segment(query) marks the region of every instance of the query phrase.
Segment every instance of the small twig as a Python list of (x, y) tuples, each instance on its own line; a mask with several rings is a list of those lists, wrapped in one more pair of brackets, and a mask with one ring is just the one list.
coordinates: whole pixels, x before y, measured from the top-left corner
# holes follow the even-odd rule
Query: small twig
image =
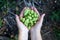
[(51, 31), (48, 32), (43, 35), (44, 36), (51, 32)]
[(27, 4), (26, 0), (23, 0), (26, 6), (27, 6)]
[(4, 18), (4, 20), (9, 26), (10, 27), (11, 27), (7, 20)]
[(0, 30), (0, 34), (1, 34), (5, 31), (6, 27), (2, 27)]

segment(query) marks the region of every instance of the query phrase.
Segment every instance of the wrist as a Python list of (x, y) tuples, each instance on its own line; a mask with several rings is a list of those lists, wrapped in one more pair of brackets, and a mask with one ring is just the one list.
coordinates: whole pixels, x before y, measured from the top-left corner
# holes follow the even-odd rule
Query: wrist
[(42, 40), (41, 36), (41, 32), (40, 31), (42, 30), (37, 30), (33, 29), (32, 31), (31, 29), (31, 40)]
[(28, 30), (19, 30), (19, 33), (28, 33)]
[(19, 33), (19, 40), (28, 40), (28, 31), (24, 31), (20, 30)]

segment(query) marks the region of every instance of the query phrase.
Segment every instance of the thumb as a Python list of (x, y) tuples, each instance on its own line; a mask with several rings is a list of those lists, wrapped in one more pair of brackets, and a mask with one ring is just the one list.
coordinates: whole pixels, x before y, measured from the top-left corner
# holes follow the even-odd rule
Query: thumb
[(16, 20), (18, 24), (20, 21), (18, 15), (16, 15)]
[(39, 22), (40, 26), (42, 26), (43, 21), (45, 14), (41, 14), (43, 15), (41, 16)]
[(18, 27), (22, 25), (23, 24), (20, 20), (19, 16), (17, 15), (16, 14), (16, 19), (17, 25)]
[(22, 24), (22, 21), (21, 23), (20, 19), (18, 15), (16, 15), (16, 20), (17, 24)]
[(21, 22), (17, 14), (16, 16), (16, 20), (18, 28), (22, 30), (27, 28), (25, 26), (22, 22)]
[(45, 14), (43, 14), (40, 18), (40, 19), (35, 26), (36, 29), (39, 30), (41, 29), (43, 21)]
[(22, 17), (23, 17), (24, 11), (27, 7), (24, 7), (19, 16)]

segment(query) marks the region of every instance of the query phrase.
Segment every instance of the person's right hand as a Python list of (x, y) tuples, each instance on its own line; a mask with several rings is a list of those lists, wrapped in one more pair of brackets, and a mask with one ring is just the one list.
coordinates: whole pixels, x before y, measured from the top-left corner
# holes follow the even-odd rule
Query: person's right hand
[[(31, 34), (31, 40), (42, 40), (41, 33), (40, 33), (43, 21), (45, 14), (43, 14), (39, 16), (39, 20), (37, 22), (30, 30)], [(37, 13), (39, 14), (38, 10), (34, 7), (32, 7), (32, 11), (33, 10)]]

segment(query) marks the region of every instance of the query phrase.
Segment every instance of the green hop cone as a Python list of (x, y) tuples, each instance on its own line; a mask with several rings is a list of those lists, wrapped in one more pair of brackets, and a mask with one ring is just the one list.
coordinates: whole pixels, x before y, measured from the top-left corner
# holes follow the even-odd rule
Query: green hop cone
[(29, 8), (24, 11), (24, 16), (29, 15), (27, 14), (31, 11), (30, 10)]
[(32, 17), (28, 16), (28, 19), (32, 19)]
[(36, 12), (28, 8), (24, 11), (24, 17), (19, 19), (21, 20), (21, 23), (22, 21), (24, 25), (27, 26), (28, 30), (29, 29), (36, 24), (37, 21), (39, 16)]

